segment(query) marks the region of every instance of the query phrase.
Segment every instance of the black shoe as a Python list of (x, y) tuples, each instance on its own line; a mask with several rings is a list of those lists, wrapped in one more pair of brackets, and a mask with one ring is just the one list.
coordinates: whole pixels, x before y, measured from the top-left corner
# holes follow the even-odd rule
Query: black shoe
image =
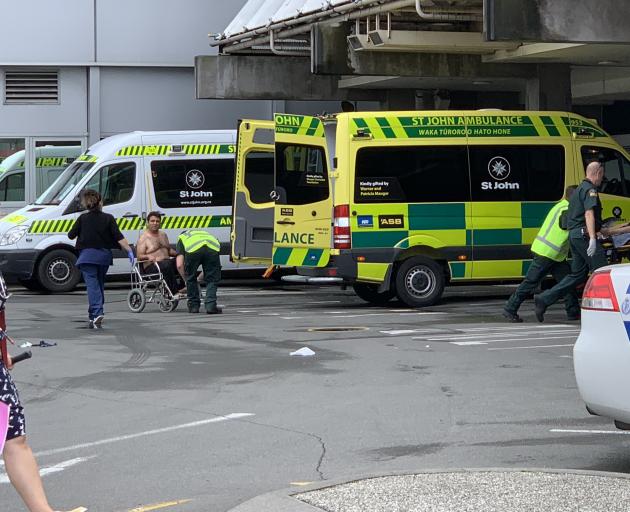
[(505, 317), (509, 322), (514, 323), (522, 323), (523, 319), (517, 314), (503, 309), (502, 316)]
[(200, 313), (199, 312), (199, 308), (188, 308), (188, 312), (192, 314)]
[(220, 314), (222, 313), (222, 309), (218, 307), (216, 307), (206, 310), (206, 313), (209, 314)]
[(544, 315), (547, 308), (547, 307), (541, 300), (539, 295), (535, 295), (534, 297), (535, 313), (536, 317), (539, 322), (544, 322)]

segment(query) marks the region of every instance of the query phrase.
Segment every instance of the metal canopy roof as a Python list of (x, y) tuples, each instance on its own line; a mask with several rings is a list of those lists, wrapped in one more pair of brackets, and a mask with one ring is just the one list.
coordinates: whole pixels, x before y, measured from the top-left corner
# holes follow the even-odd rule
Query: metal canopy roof
[(362, 0), (249, 0), (225, 30), (219, 35), (219, 39), (225, 39), (260, 28), (264, 28), (274, 24), (298, 18), (310, 14), (315, 14), (343, 4), (355, 4), (356, 8), (360, 8), (362, 4), (375, 3), (375, 0), (368, 1)]

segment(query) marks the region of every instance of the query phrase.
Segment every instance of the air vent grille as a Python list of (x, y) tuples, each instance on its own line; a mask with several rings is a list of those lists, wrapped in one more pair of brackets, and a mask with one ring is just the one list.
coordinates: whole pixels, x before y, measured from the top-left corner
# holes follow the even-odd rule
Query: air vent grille
[(4, 103), (8, 105), (13, 104), (59, 104), (59, 80), (58, 71), (5, 71)]

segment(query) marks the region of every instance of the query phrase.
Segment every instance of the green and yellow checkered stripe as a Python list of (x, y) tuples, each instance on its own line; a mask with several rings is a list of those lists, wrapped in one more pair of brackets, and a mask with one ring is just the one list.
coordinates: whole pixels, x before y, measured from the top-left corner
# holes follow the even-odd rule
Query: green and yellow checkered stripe
[[(185, 144), (181, 146), (181, 151), (177, 151), (178, 154), (182, 153), (188, 155), (223, 154), (235, 154), (235, 145), (231, 144)], [(116, 156), (159, 156), (166, 155), (173, 151), (173, 145), (135, 145), (133, 146), (127, 146), (120, 149), (116, 152)]]
[(577, 133), (579, 129), (587, 129), (599, 138), (607, 136), (601, 129), (581, 119), (546, 115), (487, 115), (480, 113), (479, 115), (385, 116), (353, 117), (350, 125), (351, 135), (369, 135), (375, 139), (453, 138), (506, 137), (555, 137), (568, 136), (572, 132)]
[(93, 155), (85, 154), (79, 156), (76, 160), (82, 162), (91, 162), (93, 163), (98, 161), (98, 157)]
[(36, 159), (36, 167), (59, 167), (68, 165), (69, 162), (74, 160), (74, 158), (64, 157), (40, 157)]
[[(352, 248), (358, 250), (365, 248), (383, 248), (394, 247), (406, 250), (417, 245), (428, 245), (437, 249), (448, 247), (498, 247), (496, 259), (464, 262), (453, 261), (449, 263), (453, 279), (476, 278), (505, 278), (523, 276), (531, 260), (501, 260), (501, 246), (530, 246), (547, 214), (555, 202), (515, 202), (510, 203), (440, 203), (428, 204), (356, 205), (358, 215), (351, 218)], [(402, 215), (406, 219), (403, 229), (379, 229), (378, 215)], [(367, 228), (358, 226), (358, 216), (373, 216), (373, 226)], [(497, 217), (496, 211), (502, 211), (501, 217)]]
[(275, 114), (275, 132), (277, 133), (303, 136), (324, 137), (324, 129), (323, 124), (319, 118), (308, 116), (304, 116), (285, 114)]
[(274, 247), (272, 259), (273, 264), (283, 266), (290, 266), (323, 267), (328, 263), (330, 256), (330, 249), (314, 248), (301, 248), (279, 247)]
[[(230, 227), (232, 218), (225, 215), (217, 215), (215, 216), (168, 216), (162, 218), (162, 229), (181, 229), (219, 227)], [(53, 219), (49, 220), (34, 221), (29, 228), (29, 234), (63, 234), (68, 233), (74, 224), (75, 219)], [(140, 217), (132, 217), (130, 218), (117, 218), (116, 221), (121, 231), (138, 230), (142, 229), (146, 226), (146, 221)]]

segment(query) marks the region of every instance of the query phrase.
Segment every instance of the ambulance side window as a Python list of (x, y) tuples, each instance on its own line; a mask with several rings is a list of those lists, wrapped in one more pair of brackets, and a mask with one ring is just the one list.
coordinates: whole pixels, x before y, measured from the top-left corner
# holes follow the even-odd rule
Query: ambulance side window
[(24, 201), (25, 197), (25, 176), (24, 172), (20, 172), (6, 176), (0, 183), (0, 201)]
[(228, 206), (232, 204), (232, 191), (234, 179), (234, 160), (225, 158), (216, 159), (174, 160), (155, 160), (151, 162), (151, 172), (154, 191), (157, 204), (160, 208), (183, 208), (217, 206)]
[(630, 164), (621, 153), (610, 148), (594, 146), (582, 146), (581, 152), (584, 168), (593, 161), (599, 161), (605, 167), (605, 175), (600, 188), (601, 193), (619, 196), (630, 197)]
[[(89, 189), (95, 190), (101, 194), (104, 206), (127, 202), (132, 198), (135, 186), (136, 171), (136, 167), (135, 163), (128, 162), (109, 165), (100, 168), (88, 181), (82, 190)], [(78, 194), (73, 202), (69, 205), (63, 215), (83, 210), (80, 201), (80, 194)]]
[(274, 187), (274, 154), (270, 152), (253, 151), (248, 153), (245, 158), (245, 166), (244, 183), (249, 193), (250, 201), (255, 204), (261, 204), (270, 202), (270, 194)]
[(357, 153), (354, 195), (356, 203), (374, 203), (378, 202), (397, 203), (446, 202), (464, 202), (470, 200), (467, 150), (465, 146), (409, 146), (405, 147), (374, 147), (362, 148)]
[(473, 201), (486, 201), (491, 202), (504, 201), (508, 202), (529, 201), (556, 201), (562, 198), (565, 185), (565, 150), (563, 146), (534, 145), (512, 146), (494, 146), (469, 146), (471, 183)]
[(322, 201), (329, 197), (329, 192), (327, 168), (324, 150), (320, 147), (314, 146), (283, 144), (276, 144), (276, 173), (275, 184), (280, 194), (280, 199), (275, 202), (279, 204), (287, 204), (302, 205)]
[(89, 180), (85, 187), (87, 189), (93, 189), (100, 193), (102, 197), (103, 205), (107, 206), (109, 205), (127, 202), (132, 198), (135, 186), (136, 171), (136, 167), (135, 163), (129, 162), (124, 163), (119, 163), (105, 166), (98, 170), (96, 174)]

